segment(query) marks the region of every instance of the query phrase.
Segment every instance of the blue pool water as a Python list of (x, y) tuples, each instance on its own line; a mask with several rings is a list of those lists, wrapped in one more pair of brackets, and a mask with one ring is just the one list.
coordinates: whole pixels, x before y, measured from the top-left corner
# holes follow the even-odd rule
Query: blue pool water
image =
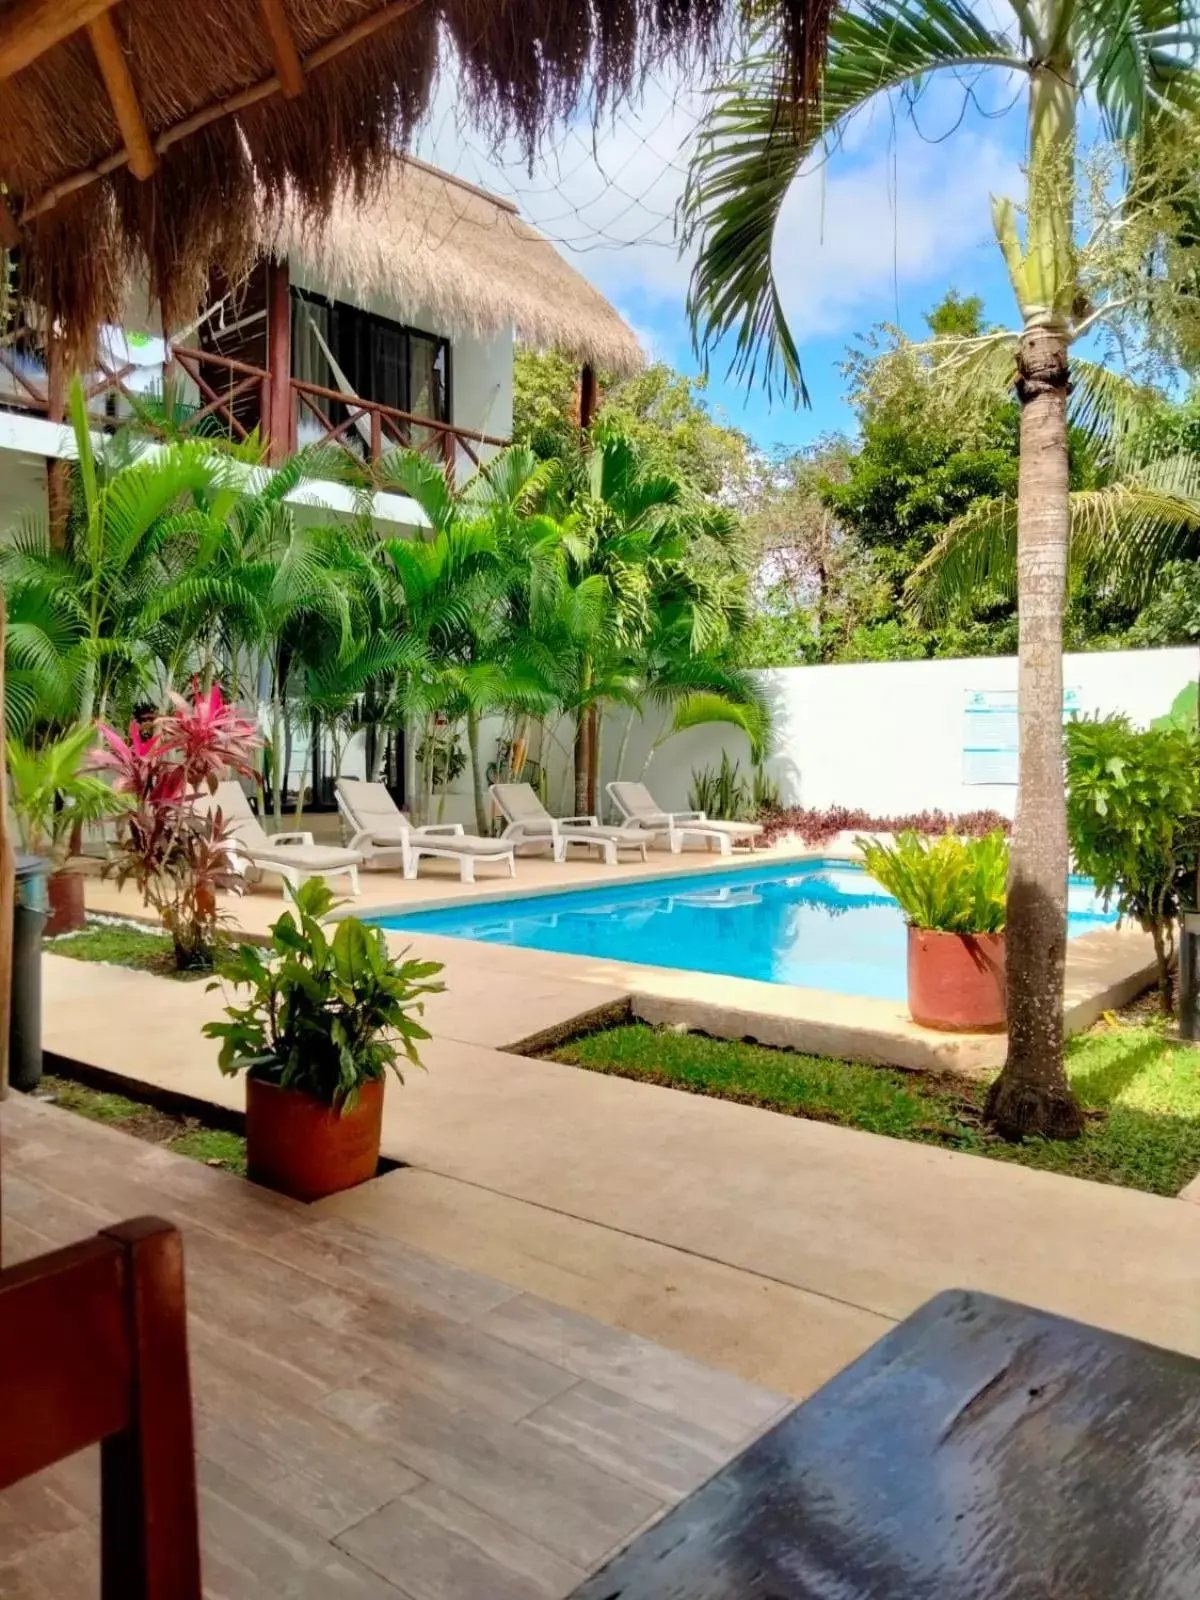
[[(547, 896), (535, 896), (372, 919), (389, 929), (460, 937), (479, 941), (790, 984), (888, 999), (906, 997), (906, 930), (898, 905), (857, 866), (843, 861), (815, 860), (741, 868), (712, 876), (649, 880)], [(1115, 923), (1117, 915), (1104, 912), (1087, 879), (1073, 879), (1070, 886), (1069, 937)]]

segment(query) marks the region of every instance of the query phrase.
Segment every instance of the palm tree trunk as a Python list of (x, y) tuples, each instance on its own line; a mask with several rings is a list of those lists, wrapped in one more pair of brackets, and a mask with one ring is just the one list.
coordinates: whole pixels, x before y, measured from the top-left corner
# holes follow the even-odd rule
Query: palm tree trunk
[(590, 814), (588, 805), (590, 725), (589, 706), (580, 706), (577, 716), (574, 749), (574, 814), (580, 816)]
[(1064, 331), (1038, 325), (1025, 329), (1018, 351), (1018, 394), (1021, 404), (1018, 533), (1019, 664), (1019, 781), (1007, 900), (1008, 1056), (987, 1100), (987, 1115), (1001, 1134), (1016, 1139), (1032, 1132), (1057, 1139), (1079, 1136), (1083, 1117), (1070, 1089), (1064, 1068), (1063, 989), (1065, 968), (1068, 854), (1062, 736), (1062, 627), (1065, 602), (1069, 527), (1067, 422), (1068, 357)]
[(283, 809), (283, 770), (285, 758), (284, 722), (282, 706), (277, 691), (272, 698), (272, 809), (277, 828), (281, 828)]
[(591, 707), (589, 734), (590, 745), (589, 754), (589, 814), (599, 815), (601, 801), (603, 710), (597, 702)]
[(619, 781), (622, 777), (629, 741), (637, 712), (630, 706), (620, 741), (614, 772), (614, 779)]
[(479, 716), (474, 710), (468, 708), (466, 716), (467, 739), (471, 768), (473, 797), (477, 832), (484, 837), (490, 832), (490, 820), (487, 813), (484, 779), (485, 775), (481, 762), (479, 746)]

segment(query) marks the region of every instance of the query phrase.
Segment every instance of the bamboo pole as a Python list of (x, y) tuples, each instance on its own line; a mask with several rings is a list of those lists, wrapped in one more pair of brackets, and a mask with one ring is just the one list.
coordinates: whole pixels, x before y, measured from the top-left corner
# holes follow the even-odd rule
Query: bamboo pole
[(118, 0), (22, 0), (7, 15), (0, 26), (0, 79), (11, 77), (78, 30), (111, 10)]
[(128, 165), (135, 177), (143, 181), (155, 173), (157, 162), (125, 54), (111, 14), (105, 11), (88, 25), (88, 32), (96, 59), (128, 156)]

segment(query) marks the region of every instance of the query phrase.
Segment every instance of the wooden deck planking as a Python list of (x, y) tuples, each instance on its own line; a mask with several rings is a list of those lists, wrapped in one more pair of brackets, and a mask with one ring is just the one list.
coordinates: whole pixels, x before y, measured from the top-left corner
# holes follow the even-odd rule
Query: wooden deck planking
[[(0, 1107), (3, 1154), (3, 1239), (6, 1264), (84, 1236), (116, 1218), (151, 1212), (178, 1223), (185, 1235), (206, 1595), (218, 1600), (555, 1600), (753, 1438), (785, 1405), (779, 1397), (400, 1244), (39, 1102), (15, 1095)], [(90, 1600), (97, 1594), (97, 1485), (94, 1459), (82, 1456), (0, 1495), (0, 1593), (8, 1600)]]

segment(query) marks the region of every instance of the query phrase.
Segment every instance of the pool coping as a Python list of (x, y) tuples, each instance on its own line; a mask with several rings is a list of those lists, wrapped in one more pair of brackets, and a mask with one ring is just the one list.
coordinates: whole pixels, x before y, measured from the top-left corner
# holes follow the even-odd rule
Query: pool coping
[[(488, 965), (514, 979), (554, 976), (625, 992), (631, 1016), (653, 1025), (673, 1027), (835, 1058), (978, 1079), (991, 1076), (1003, 1064), (1007, 1035), (939, 1032), (914, 1025), (904, 1003), (689, 970), (498, 944), (410, 928), (385, 931), (391, 949), (405, 949), (418, 939), (422, 957), (452, 956), (467, 947), (486, 954)], [(1063, 1017), (1068, 1034), (1078, 1032), (1137, 997), (1155, 980), (1156, 966), (1151, 938), (1129, 924), (1093, 930), (1068, 941)], [(712, 864), (681, 866), (639, 881), (639, 886), (686, 876), (692, 879), (777, 864), (768, 856), (716, 857)], [(512, 1039), (501, 1048), (529, 1054), (594, 1026), (594, 1008), (586, 1008), (576, 1020), (556, 1029), (553, 1041), (540, 1033)], [(569, 892), (552, 883), (532, 889), (510, 886), (470, 898), (471, 907), (551, 897)], [(371, 908), (371, 918), (463, 907), (462, 897), (423, 902), (418, 912), (412, 906)], [(790, 859), (859, 862), (858, 854), (847, 846), (826, 845)]]

